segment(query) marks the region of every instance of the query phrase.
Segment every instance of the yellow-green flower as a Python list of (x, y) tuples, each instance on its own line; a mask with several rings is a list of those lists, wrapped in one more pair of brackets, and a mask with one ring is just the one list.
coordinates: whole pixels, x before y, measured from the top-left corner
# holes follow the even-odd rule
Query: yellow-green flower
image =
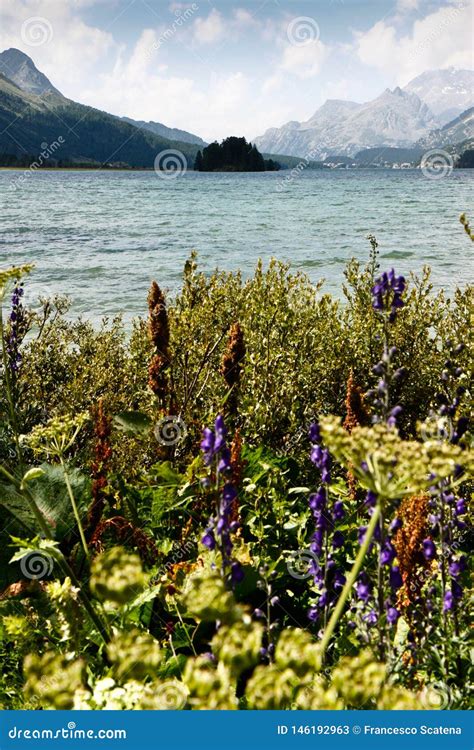
[(44, 454), (51, 456), (62, 457), (73, 444), (83, 426), (89, 419), (89, 413), (83, 412), (73, 416), (67, 415), (53, 418), (45, 425), (39, 425), (34, 428), (28, 436), (26, 436), (25, 441), (36, 454)]
[(21, 266), (13, 266), (8, 269), (0, 269), (0, 303), (4, 298), (10, 282), (17, 282), (24, 276), (31, 272), (34, 267), (34, 264), (25, 264)]

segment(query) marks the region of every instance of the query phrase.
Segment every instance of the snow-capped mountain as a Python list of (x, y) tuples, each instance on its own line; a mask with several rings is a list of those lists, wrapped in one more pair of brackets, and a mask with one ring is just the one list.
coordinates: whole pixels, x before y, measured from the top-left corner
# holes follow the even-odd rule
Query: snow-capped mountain
[(254, 140), (260, 151), (321, 159), (331, 154), (338, 154), (351, 156), (365, 148), (380, 146), (407, 147), (440, 125), (429, 108), (417, 95), (404, 91), (398, 87), (393, 90), (387, 89), (377, 98), (364, 104), (346, 101), (328, 100), (308, 121), (301, 123), (293, 121), (288, 123), (281, 128), (273, 128)]
[(60, 92), (56, 89), (45, 75), (37, 69), (33, 61), (30, 57), (19, 50), (14, 48), (10, 48), (0, 53), (0, 72), (7, 78), (15, 83), (19, 88), (28, 93), (38, 95), (42, 95), (48, 93), (52, 93), (61, 96)]
[(428, 105), (439, 121), (441, 126), (451, 121), (463, 112), (474, 105), (474, 70), (460, 70), (450, 67), (450, 68), (425, 72), (408, 83), (403, 89), (410, 93), (414, 93)]

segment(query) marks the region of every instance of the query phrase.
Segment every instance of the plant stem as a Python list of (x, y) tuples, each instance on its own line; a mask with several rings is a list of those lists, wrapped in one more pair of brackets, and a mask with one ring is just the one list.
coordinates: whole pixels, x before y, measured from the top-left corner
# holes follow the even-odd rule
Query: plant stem
[(80, 537), (84, 552), (87, 560), (90, 557), (84, 532), (78, 509), (74, 496), (74, 495), (69, 479), (67, 468), (63, 459), (60, 455), (60, 460), (63, 471), (65, 481), (67, 489), (77, 524)]
[(381, 511), (380, 501), (375, 507), (362, 544), (353, 565), (328, 624), (325, 630), (321, 643), (322, 658), (323, 660), (327, 648), (339, 619), (343, 612), (345, 604), (358, 575), (380, 517)]

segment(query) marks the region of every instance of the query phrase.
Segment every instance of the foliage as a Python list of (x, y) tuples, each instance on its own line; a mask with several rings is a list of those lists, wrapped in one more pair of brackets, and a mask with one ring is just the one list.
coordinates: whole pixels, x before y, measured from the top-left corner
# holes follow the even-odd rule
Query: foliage
[(232, 136), (223, 140), (221, 144), (214, 142), (204, 148), (202, 152), (198, 150), (194, 164), (194, 169), (198, 171), (239, 171), (244, 172), (269, 171), (275, 171), (279, 169), (279, 165), (271, 159), (265, 160), (254, 144), (247, 142), (245, 138)]
[(245, 281), (240, 275), (217, 272), (208, 278), (198, 271), (194, 255), (186, 264), (182, 291), (170, 301), (154, 283), (149, 296), (149, 321), (137, 320), (128, 334), (118, 318), (95, 328), (81, 320), (69, 321), (64, 299), (42, 300), (38, 309), (27, 309), (22, 302), (21, 277), (32, 269), (21, 267), (0, 273), (3, 306), (13, 294), (8, 319), (0, 315), (2, 350), (0, 417), (1, 616), (0, 651), (4, 660), (0, 699), (5, 708), (148, 709), (394, 709), (467, 707), (470, 678), (467, 550), (473, 533), (468, 501), (472, 488), (473, 453), (468, 420), (472, 407), (470, 325), (473, 309), (472, 288), (458, 289), (451, 298), (431, 288), (428, 269), (407, 281), (391, 271), (380, 275), (376, 240), (372, 236), (369, 264), (348, 263), (342, 301), (275, 261)]

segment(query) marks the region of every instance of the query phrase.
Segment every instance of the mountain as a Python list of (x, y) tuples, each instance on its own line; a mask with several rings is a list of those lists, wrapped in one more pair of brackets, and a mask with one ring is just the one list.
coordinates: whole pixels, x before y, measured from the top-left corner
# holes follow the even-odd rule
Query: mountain
[(428, 105), (439, 121), (440, 125), (446, 124), (463, 112), (474, 105), (474, 70), (461, 70), (451, 67), (450, 68), (430, 71), (425, 72), (408, 83), (403, 89), (409, 93), (414, 93)]
[(323, 159), (334, 153), (347, 156), (351, 156), (364, 149), (380, 146), (401, 147), (408, 147), (438, 125), (436, 118), (424, 102), (415, 94), (403, 91), (398, 87), (393, 90), (386, 89), (379, 97), (365, 104), (335, 100), (328, 100), (308, 121), (301, 123), (293, 121), (280, 128), (273, 128), (254, 140), (258, 148), (276, 154), (284, 152), (291, 155)]
[(419, 145), (426, 149), (427, 148), (441, 147), (453, 144), (459, 144), (474, 140), (474, 107), (471, 107), (453, 120), (442, 127), (432, 131), (425, 137), (420, 140)]
[(61, 96), (60, 92), (56, 89), (45, 75), (37, 69), (32, 59), (18, 49), (10, 48), (0, 54), (0, 73), (10, 80), (14, 82), (19, 88), (28, 93), (39, 95), (47, 93), (54, 94)]
[(141, 129), (148, 130), (153, 133), (171, 140), (177, 140), (182, 142), (196, 144), (202, 148), (207, 145), (205, 141), (198, 136), (183, 130), (168, 127), (164, 124), (152, 121), (135, 120), (127, 117), (121, 117), (122, 120)]
[[(156, 156), (162, 151), (170, 149), (182, 152), (186, 158), (188, 166), (192, 165), (198, 149), (197, 145), (166, 139), (147, 130), (142, 130), (107, 113), (75, 102), (62, 96), (46, 78), (38, 80), (36, 73), (42, 76), (29, 58), (17, 68), (17, 81), (21, 81), (28, 89), (37, 84), (45, 89), (40, 95), (20, 88), (19, 84), (0, 72), (0, 155), (8, 154), (23, 159), (29, 156), (35, 157), (47, 148), (44, 144), (59, 143), (50, 159), (50, 163), (58, 162), (135, 167), (153, 167)], [(6, 60), (13, 59), (10, 53)], [(19, 56), (13, 56), (18, 62)]]

